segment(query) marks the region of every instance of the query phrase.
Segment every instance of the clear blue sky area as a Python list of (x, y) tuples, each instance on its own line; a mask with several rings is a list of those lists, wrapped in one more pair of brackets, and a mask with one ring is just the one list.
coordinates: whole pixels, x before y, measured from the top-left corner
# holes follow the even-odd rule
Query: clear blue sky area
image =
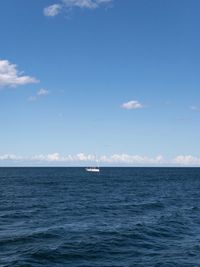
[(1, 125), (0, 152), (0, 159), (12, 162), (11, 155), (21, 157), (21, 164), (35, 155), (45, 155), (56, 153), (63, 156), (74, 155), (81, 152), (86, 155), (95, 153), (100, 156), (117, 154), (138, 155), (149, 159), (162, 155), (167, 162), (177, 157), (186, 163), (200, 164), (199, 138), (200, 134), (200, 30), (200, 0), (170, 0), (166, 1), (156, 0), (128, 0), (98, 1), (87, 0), (88, 6), (82, 6), (84, 1), (70, 0), (47, 0), (40, 1), (30, 0), (2, 0), (0, 4), (0, 121)]

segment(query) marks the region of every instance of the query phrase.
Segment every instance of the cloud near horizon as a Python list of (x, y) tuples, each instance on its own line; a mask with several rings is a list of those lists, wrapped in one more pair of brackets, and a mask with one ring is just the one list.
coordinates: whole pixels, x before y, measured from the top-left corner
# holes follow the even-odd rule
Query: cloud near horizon
[(112, 0), (61, 0), (59, 3), (53, 4), (49, 6), (45, 7), (43, 12), (45, 16), (50, 17), (54, 17), (60, 13), (63, 10), (67, 9), (67, 10), (75, 8), (86, 9), (94, 9), (98, 8), (103, 5), (109, 4), (110, 3), (114, 1)]
[(174, 163), (178, 165), (187, 166), (200, 166), (200, 157), (195, 157), (191, 155), (181, 155), (177, 156), (174, 160)]
[(41, 154), (28, 157), (24, 157), (13, 154), (5, 154), (0, 156), (0, 162), (4, 162), (11, 163), (13, 162), (18, 163), (24, 163), (28, 164), (28, 163), (37, 165), (38, 164), (63, 165), (69, 166), (74, 165), (83, 165), (94, 164), (97, 160), (102, 166), (106, 165), (111, 166), (144, 166), (181, 166), (185, 167), (186, 166), (190, 167), (194, 166), (196, 167), (200, 166), (200, 158), (189, 155), (180, 155), (170, 160), (167, 160), (161, 155), (154, 157), (142, 156), (138, 155), (122, 154), (104, 155), (97, 158), (92, 154), (88, 154), (80, 153), (73, 155), (70, 154), (62, 157), (58, 152), (50, 154)]
[(20, 85), (24, 85), (29, 84), (36, 83), (40, 82), (35, 78), (30, 76), (24, 75), (23, 76), (23, 72), (18, 71), (17, 66), (17, 65), (11, 63), (7, 60), (0, 60), (0, 87), (15, 87)]

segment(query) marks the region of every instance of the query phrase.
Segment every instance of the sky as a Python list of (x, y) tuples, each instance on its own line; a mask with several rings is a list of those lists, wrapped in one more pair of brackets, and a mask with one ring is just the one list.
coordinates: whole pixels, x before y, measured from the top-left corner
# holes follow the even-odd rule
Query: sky
[(200, 22), (200, 0), (194, 0), (86, 0), (1, 0), (0, 5), (0, 154), (0, 166), (83, 166), (93, 164), (97, 158), (101, 166), (200, 166), (200, 150), (199, 146), (200, 126), (200, 36), (199, 32)]

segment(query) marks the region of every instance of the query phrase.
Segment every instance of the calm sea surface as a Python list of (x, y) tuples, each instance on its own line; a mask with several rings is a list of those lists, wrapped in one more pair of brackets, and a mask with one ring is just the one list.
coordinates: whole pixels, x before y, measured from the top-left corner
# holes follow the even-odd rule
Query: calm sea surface
[(0, 168), (0, 266), (16, 266), (20, 267), (39, 266), (110, 267), (143, 266), (147, 267), (200, 266), (200, 169), (196, 168), (103, 168), (100, 174), (86, 173), (83, 168)]

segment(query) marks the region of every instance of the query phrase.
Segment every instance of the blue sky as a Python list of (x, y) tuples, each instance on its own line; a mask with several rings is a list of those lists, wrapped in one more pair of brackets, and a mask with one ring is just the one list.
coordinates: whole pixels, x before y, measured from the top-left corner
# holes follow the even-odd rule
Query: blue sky
[(166, 165), (200, 166), (200, 153), (198, 143), (200, 128), (200, 53), (199, 16), (200, 4), (199, 0), (170, 0), (166, 1), (154, 0), (45, 0), (41, 1), (29, 0), (5, 0), (0, 3), (0, 116), (1, 127), (0, 150), (0, 165), (85, 165), (93, 161), (95, 152), (102, 165), (160, 166)]

